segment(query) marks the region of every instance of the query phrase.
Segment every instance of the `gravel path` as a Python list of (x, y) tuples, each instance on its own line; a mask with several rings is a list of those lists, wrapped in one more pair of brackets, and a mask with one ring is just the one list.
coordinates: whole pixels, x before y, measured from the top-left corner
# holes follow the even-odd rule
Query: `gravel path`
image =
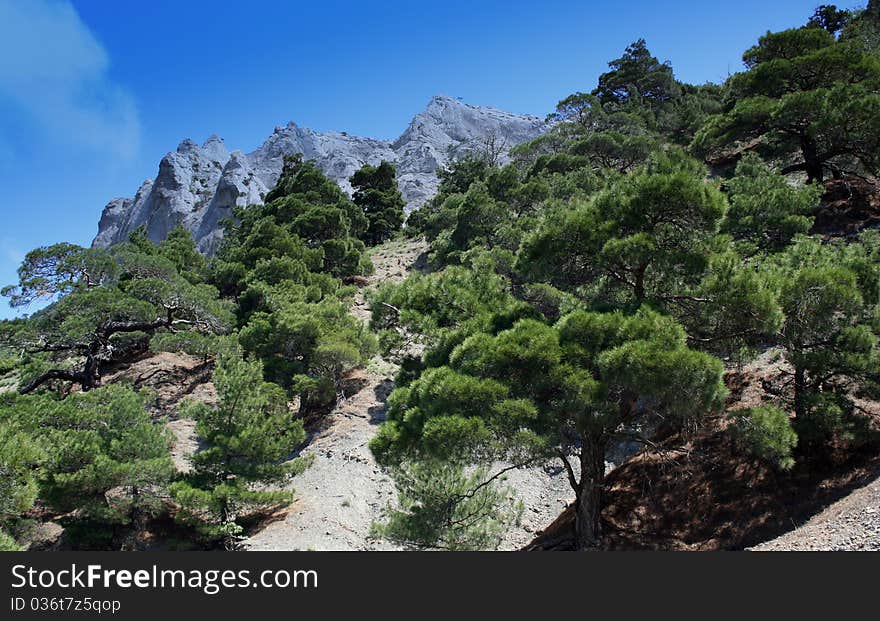
[[(291, 485), (296, 499), (280, 519), (270, 524), (244, 542), (245, 548), (253, 550), (395, 550), (388, 542), (368, 538), (372, 523), (382, 518), (383, 509), (397, 497), (393, 482), (374, 461), (367, 444), (385, 417), (385, 397), (393, 384), (381, 374), (363, 372), (359, 379), (366, 380), (364, 388), (341, 404), (331, 415), (327, 428), (314, 434), (303, 453), (314, 460), (307, 470), (293, 479)], [(504, 483), (514, 489), (526, 507), (521, 522), (506, 535), (501, 549), (518, 549), (530, 541), (536, 531), (552, 521), (573, 498), (564, 473), (551, 464), (546, 467), (536, 467), (508, 472)]]
[[(395, 548), (386, 542), (368, 538), (372, 523), (380, 519), (384, 508), (397, 497), (394, 484), (375, 462), (367, 446), (385, 417), (385, 400), (392, 386), (397, 367), (378, 357), (351, 378), (360, 388), (339, 405), (328, 418), (324, 429), (314, 432), (302, 454), (313, 460), (309, 468), (290, 482), (296, 499), (282, 516), (246, 540), (243, 547), (252, 550), (386, 550)], [(520, 525), (510, 530), (502, 545), (502, 549), (517, 549), (532, 539), (536, 530), (551, 522), (573, 498), (565, 473), (552, 465), (508, 472), (505, 483), (514, 489), (526, 507)], [(426, 249), (424, 242), (393, 242), (376, 248), (372, 257), (376, 269), (369, 286), (388, 281), (399, 282), (419, 264)], [(352, 314), (368, 322), (370, 311), (361, 289), (355, 297)]]
[(361, 391), (349, 398), (331, 414), (328, 427), (314, 435), (303, 453), (314, 460), (307, 470), (293, 479), (292, 483), (295, 499), (281, 520), (272, 523), (245, 542), (247, 548), (253, 550), (353, 550), (392, 549), (384, 542), (367, 540), (371, 523), (380, 517), (382, 507), (393, 499), (395, 490), (392, 481), (382, 473), (370, 454), (367, 444), (384, 418), (384, 378), (375, 374), (363, 374), (367, 383)]
[(870, 484), (853, 492), (825, 509), (801, 526), (775, 539), (751, 548), (756, 551), (880, 551), (880, 477)]

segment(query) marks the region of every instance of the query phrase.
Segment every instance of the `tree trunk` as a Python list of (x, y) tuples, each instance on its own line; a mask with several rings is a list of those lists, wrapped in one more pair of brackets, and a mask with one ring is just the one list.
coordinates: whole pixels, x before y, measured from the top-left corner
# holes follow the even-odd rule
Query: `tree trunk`
[(646, 265), (641, 265), (634, 271), (634, 294), (637, 305), (641, 305), (645, 297), (645, 274), (647, 267)]
[(803, 368), (798, 367), (795, 369), (794, 384), (794, 402), (795, 418), (798, 420), (803, 421), (806, 414), (805, 402), (806, 384), (805, 372)]
[(807, 176), (807, 183), (815, 182), (820, 183), (823, 181), (823, 164), (819, 159), (816, 145), (814, 141), (804, 137), (801, 141), (801, 149), (805, 164), (805, 169)]
[[(126, 348), (120, 351), (127, 356), (114, 356), (110, 338), (117, 333), (145, 332), (152, 335), (157, 329), (174, 325), (175, 308), (169, 308), (166, 318), (158, 318), (151, 322), (127, 322), (113, 321), (105, 323), (96, 330), (90, 342), (72, 347), (64, 347), (64, 350), (74, 349), (83, 351), (85, 361), (81, 371), (70, 371), (62, 369), (51, 369), (19, 389), (19, 394), (26, 394), (35, 390), (44, 383), (53, 379), (61, 379), (80, 384), (83, 393), (101, 386), (100, 366), (102, 362), (122, 359), (140, 351), (145, 351), (148, 341), (143, 340), (143, 348)], [(34, 352), (45, 351), (62, 351), (56, 347), (37, 348)]]
[(146, 531), (146, 517), (141, 510), (140, 503), (140, 490), (135, 484), (131, 489), (131, 505), (129, 511), (129, 532), (121, 548), (124, 551), (136, 551), (140, 549), (140, 536), (142, 532)]
[(99, 347), (92, 347), (87, 356), (82, 375), (81, 388), (84, 393), (101, 385), (100, 368), (100, 363), (98, 357)]
[(605, 453), (604, 441), (585, 436), (583, 440), (580, 459), (581, 473), (579, 484), (576, 493), (576, 516), (575, 525), (577, 550), (595, 550), (601, 545), (601, 528), (600, 517), (602, 506), (602, 489), (604, 482), (605, 463), (604, 459)]
[(54, 369), (47, 372), (30, 382), (19, 388), (19, 393), (23, 395), (31, 393), (44, 383), (51, 380), (56, 379), (77, 383), (83, 381), (83, 376), (81, 373), (68, 371), (59, 369)]

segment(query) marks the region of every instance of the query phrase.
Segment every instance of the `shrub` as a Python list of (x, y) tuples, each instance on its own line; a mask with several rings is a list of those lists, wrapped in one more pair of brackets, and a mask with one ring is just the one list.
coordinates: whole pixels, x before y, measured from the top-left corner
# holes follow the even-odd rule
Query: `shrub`
[(431, 461), (405, 464), (395, 469), (393, 475), (399, 491), (397, 507), (389, 506), (386, 510), (387, 522), (374, 523), (371, 534), (411, 548), (430, 548), (450, 550), (478, 550), (497, 549), (505, 533), (520, 520), (523, 508), (522, 503), (516, 500), (512, 489), (490, 479), (485, 468), (479, 468), (470, 473), (458, 464)]
[(788, 414), (776, 407), (768, 405), (736, 412), (734, 432), (737, 441), (749, 455), (771, 463), (777, 468), (784, 471), (792, 468), (795, 463), (792, 453), (799, 439), (793, 428)]

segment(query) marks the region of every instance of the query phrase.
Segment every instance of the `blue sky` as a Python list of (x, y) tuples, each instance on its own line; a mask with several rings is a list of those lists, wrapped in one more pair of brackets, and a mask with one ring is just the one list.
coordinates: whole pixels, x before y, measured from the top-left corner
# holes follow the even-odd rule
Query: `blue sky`
[[(434, 94), (442, 93), (516, 112), (546, 115), (559, 99), (577, 90), (591, 91), (608, 60), (618, 57), (627, 44), (643, 36), (655, 55), (671, 62), (679, 79), (696, 83), (721, 80), (741, 67), (741, 55), (763, 32), (804, 24), (819, 0), (748, 0), (713, 2), (631, 0), (627, 2), (482, 0), (429, 2), (367, 2), (328, 0), (308, 3), (282, 0), (109, 2), (105, 0), (0, 0), (0, 257), (0, 285), (15, 282), (15, 269), (27, 249), (60, 241), (90, 244), (103, 206), (111, 197), (132, 195), (143, 180), (155, 175), (160, 158), (187, 136), (200, 142), (217, 132), (229, 147), (248, 151), (259, 145), (276, 126), (290, 121), (319, 130), (339, 130), (379, 138), (395, 138)], [(0, 302), (0, 318), (12, 316), (4, 301)], [(838, 6), (852, 8), (863, 2), (838, 2)]]

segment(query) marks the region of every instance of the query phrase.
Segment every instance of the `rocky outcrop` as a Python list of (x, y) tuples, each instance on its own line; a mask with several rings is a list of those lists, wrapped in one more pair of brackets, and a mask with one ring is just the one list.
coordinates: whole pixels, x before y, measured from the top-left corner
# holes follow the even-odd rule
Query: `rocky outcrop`
[(292, 123), (275, 129), (271, 136), (254, 152), (228, 151), (221, 138), (213, 136), (201, 145), (187, 139), (161, 160), (157, 177), (144, 183), (133, 198), (116, 198), (109, 202), (102, 213), (94, 246), (105, 247), (126, 240), (131, 231), (143, 225), (151, 239), (160, 240), (179, 222), (190, 230), (200, 249), (210, 255), (222, 237), (222, 221), (232, 215), (234, 207), (259, 204), (278, 180), (285, 154), (302, 153), (306, 159), (314, 159), (322, 170), (350, 193), (349, 177), (366, 162), (374, 165), (385, 159), (397, 165), (399, 183), (409, 211), (417, 208), (437, 192), (436, 170), (447, 165), (452, 159), (471, 151), (488, 150), (503, 163), (511, 147), (536, 137), (546, 131), (546, 124), (536, 117), (512, 114), (494, 108), (468, 105), (448, 96), (435, 96), (424, 111), (415, 116), (404, 133), (394, 143), (355, 136), (342, 132), (319, 133)]

